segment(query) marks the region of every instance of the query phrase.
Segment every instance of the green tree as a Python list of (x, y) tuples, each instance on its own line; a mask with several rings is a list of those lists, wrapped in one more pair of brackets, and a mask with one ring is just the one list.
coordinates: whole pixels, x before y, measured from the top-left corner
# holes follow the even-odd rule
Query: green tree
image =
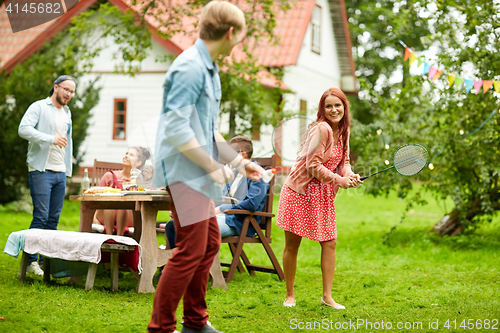
[(395, 72), (399, 72), (403, 67), (403, 86), (409, 77), (408, 67), (398, 55), (401, 48), (399, 41), (402, 40), (415, 50), (423, 50), (423, 46), (420, 37), (429, 34), (429, 21), (422, 9), (422, 2), (413, 0), (404, 1), (398, 0), (381, 0), (375, 1), (347, 0), (346, 5), (349, 19), (349, 26), (353, 48), (353, 54), (356, 66), (358, 79), (361, 85), (360, 93), (356, 96), (350, 96), (354, 117), (364, 124), (369, 124), (381, 116), (382, 111), (378, 102), (383, 99), (392, 98), (401, 85), (394, 85), (389, 81)]
[[(400, 176), (395, 172), (386, 172), (366, 181), (368, 191), (375, 194), (382, 194), (396, 188), (401, 197), (405, 197), (412, 186), (412, 181), (422, 181), (423, 188), (436, 194), (437, 199), (453, 198), (455, 206), (439, 226), (438, 233), (453, 235), (466, 231), (473, 231), (481, 222), (490, 221), (492, 216), (500, 210), (499, 176), (500, 172), (500, 115), (498, 111), (498, 96), (491, 92), (475, 94), (474, 89), (467, 95), (463, 86), (448, 88), (446, 75), (432, 84), (425, 76), (416, 75), (392, 86), (394, 93), (392, 97), (379, 100), (380, 114), (374, 122), (368, 125), (357, 124), (354, 145), (359, 156), (357, 166), (384, 166), (384, 160), (390, 160), (397, 146), (407, 143), (419, 143), (427, 147), (434, 170), (424, 169), (417, 177), (407, 178)], [(488, 0), (476, 1), (473, 6), (466, 0), (454, 1), (435, 0), (423, 2), (421, 6), (428, 9), (433, 18), (432, 31), (426, 37), (438, 47), (437, 61), (433, 64), (448, 73), (476, 80), (500, 80), (500, 58), (498, 54), (500, 47), (498, 32), (500, 25), (496, 18), (500, 13), (499, 6)], [(418, 192), (410, 201), (409, 207), (416, 203), (422, 203)], [(385, 142), (390, 145), (389, 149), (384, 148)], [(377, 135), (377, 129), (384, 131)], [(398, 56), (402, 58), (403, 52)]]
[[(62, 38), (60, 34), (45, 45), (24, 62), (13, 69), (8, 75), (4, 72), (0, 73), (0, 117), (2, 121), (0, 125), (0, 152), (3, 162), (0, 171), (0, 203), (4, 204), (19, 199), (21, 192), (21, 187), (28, 185), (26, 159), (28, 142), (18, 136), (18, 127), (22, 117), (28, 108), (33, 102), (46, 98), (55, 80), (59, 75), (68, 74), (78, 78), (81, 74), (72, 58), (60, 45)], [(93, 83), (79, 82), (78, 94), (72, 100), (69, 105), (72, 111), (74, 150), (74, 156), (82, 156), (80, 146), (87, 133), (89, 113), (90, 109), (96, 105), (99, 99), (98, 92)]]
[[(75, 45), (85, 44), (90, 45), (82, 55), (80, 61), (87, 69), (92, 67), (92, 59), (107, 46), (103, 41), (108, 36), (119, 46), (113, 58), (120, 60), (116, 70), (123, 73), (134, 75), (140, 70), (139, 62), (146, 57), (151, 47), (151, 34), (146, 26), (146, 22), (154, 22), (155, 32), (166, 39), (181, 33), (192, 39), (197, 30), (197, 22), (195, 18), (209, 1), (193, 0), (181, 3), (174, 3), (164, 0), (133, 0), (134, 12), (128, 11), (124, 14), (111, 4), (101, 1), (92, 8), (73, 20), (74, 27), (70, 30)], [(230, 126), (228, 137), (241, 134), (250, 134), (262, 124), (275, 124), (278, 119), (275, 111), (282, 107), (282, 92), (279, 87), (265, 88), (259, 82), (259, 76), (268, 70), (279, 77), (283, 74), (279, 69), (266, 68), (255, 60), (251, 51), (261, 43), (272, 44), (278, 42), (273, 30), (276, 24), (276, 12), (289, 8), (287, 0), (274, 1), (268, 0), (258, 0), (253, 2), (237, 3), (244, 11), (247, 24), (246, 35), (240, 46), (243, 56), (239, 59), (220, 58), (219, 62), (222, 88), (221, 113), (228, 113)], [(193, 25), (181, 24), (187, 18), (192, 18)]]

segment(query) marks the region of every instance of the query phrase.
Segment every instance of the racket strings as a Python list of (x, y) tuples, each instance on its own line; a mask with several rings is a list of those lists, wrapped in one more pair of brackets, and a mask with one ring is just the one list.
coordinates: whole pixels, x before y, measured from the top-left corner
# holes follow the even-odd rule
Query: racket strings
[(311, 148), (313, 148), (313, 150), (317, 147), (317, 143), (313, 143), (312, 141), (313, 139), (311, 133), (316, 123), (313, 123), (309, 124), (301, 125), (300, 132), (300, 146), (297, 152), (297, 158), (300, 159), (306, 158), (307, 156), (310, 152)]
[(289, 161), (294, 161), (306, 158), (310, 152), (310, 148), (316, 148), (319, 142), (313, 142), (311, 132), (316, 122), (312, 122), (302, 116), (296, 116), (282, 121), (275, 129), (273, 135), (273, 147), (275, 152), (283, 159)]
[(397, 151), (394, 157), (394, 165), (397, 171), (405, 176), (409, 176), (414, 175), (421, 171), (425, 167), (427, 160), (427, 153), (425, 149), (419, 146), (412, 145), (410, 146), (404, 146)]

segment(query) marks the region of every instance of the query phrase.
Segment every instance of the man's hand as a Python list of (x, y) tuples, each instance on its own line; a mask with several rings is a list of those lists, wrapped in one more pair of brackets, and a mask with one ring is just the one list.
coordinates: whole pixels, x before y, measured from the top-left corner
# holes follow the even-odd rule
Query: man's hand
[(58, 146), (62, 148), (66, 147), (67, 143), (67, 138), (62, 136), (54, 136), (54, 138), (53, 145), (54, 145)]
[(224, 184), (234, 179), (234, 174), (232, 170), (228, 167), (217, 163), (216, 170), (210, 173), (210, 178), (211, 176), (212, 180), (219, 184)]
[(250, 179), (250, 180), (257, 181), (261, 179), (265, 171), (264, 169), (257, 164), (249, 160), (244, 160), (240, 163), (244, 163), (244, 167), (240, 167), (239, 172), (244, 176)]

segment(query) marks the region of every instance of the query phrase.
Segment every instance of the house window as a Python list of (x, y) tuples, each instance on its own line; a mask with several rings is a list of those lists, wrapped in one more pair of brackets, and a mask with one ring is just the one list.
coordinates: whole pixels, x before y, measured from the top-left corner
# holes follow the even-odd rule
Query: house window
[(127, 103), (127, 99), (115, 99), (114, 102), (113, 130), (113, 140), (126, 140), (126, 123)]
[(312, 39), (311, 50), (316, 53), (320, 54), (321, 50), (321, 7), (317, 5), (313, 8), (313, 9), (311, 21), (312, 25)]

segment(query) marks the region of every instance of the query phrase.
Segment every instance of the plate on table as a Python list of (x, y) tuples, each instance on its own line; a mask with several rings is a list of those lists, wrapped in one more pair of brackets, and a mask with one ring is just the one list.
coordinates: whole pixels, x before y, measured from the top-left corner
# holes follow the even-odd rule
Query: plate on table
[(105, 193), (101, 193), (98, 195), (103, 196), (122, 196), (125, 194), (119, 193), (107, 192)]
[(146, 190), (144, 191), (146, 194), (153, 195), (168, 195), (168, 192), (164, 190)]
[(144, 195), (148, 194), (144, 191), (125, 191), (121, 193), (123, 193), (123, 195)]

